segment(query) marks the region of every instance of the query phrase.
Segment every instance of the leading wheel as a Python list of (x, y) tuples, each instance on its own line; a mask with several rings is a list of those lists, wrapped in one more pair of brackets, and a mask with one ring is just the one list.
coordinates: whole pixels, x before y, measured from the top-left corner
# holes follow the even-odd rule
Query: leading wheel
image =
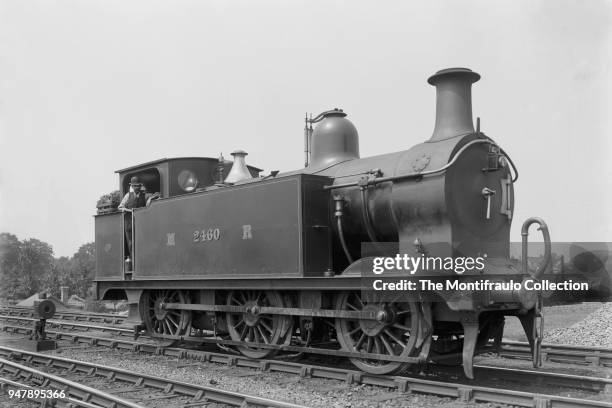
[(185, 334), (190, 327), (191, 319), (191, 312), (186, 310), (161, 309), (161, 303), (188, 303), (188, 296), (184, 291), (176, 290), (154, 290), (143, 293), (142, 306), (143, 317), (147, 332), (160, 335), (180, 336)]
[[(418, 311), (415, 303), (369, 302), (362, 297), (360, 292), (347, 292), (339, 295), (336, 302), (336, 310), (359, 312), (373, 312), (376, 316), (376, 320), (336, 318), (335, 323), (338, 340), (344, 350), (361, 353), (370, 353), (400, 357), (409, 357), (414, 354), (418, 328)], [(352, 363), (365, 372), (382, 375), (401, 371), (408, 367), (408, 363), (356, 358), (350, 358)]]
[[(284, 307), (283, 299), (279, 292), (273, 291), (249, 290), (238, 290), (229, 292), (226, 303), (231, 306), (237, 306), (245, 308), (243, 313), (227, 312), (228, 331), (232, 340), (247, 343), (259, 343), (275, 345), (281, 345), (288, 336), (292, 334), (288, 332), (292, 322), (289, 316), (266, 314), (259, 313), (259, 307)], [(239, 351), (247, 357), (258, 359), (270, 357), (276, 354), (277, 350), (251, 346), (238, 346)]]

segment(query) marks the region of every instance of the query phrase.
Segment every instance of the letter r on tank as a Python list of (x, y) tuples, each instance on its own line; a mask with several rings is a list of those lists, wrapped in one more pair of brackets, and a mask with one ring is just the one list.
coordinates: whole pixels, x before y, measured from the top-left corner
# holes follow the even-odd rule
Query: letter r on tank
[(243, 235), (242, 233), (242, 238), (243, 240), (252, 239), (252, 230), (251, 225), (243, 225), (242, 227)]

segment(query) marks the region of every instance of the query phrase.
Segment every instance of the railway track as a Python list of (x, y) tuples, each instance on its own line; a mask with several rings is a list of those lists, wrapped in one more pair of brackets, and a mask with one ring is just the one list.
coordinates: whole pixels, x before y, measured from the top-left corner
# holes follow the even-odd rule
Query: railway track
[[(590, 347), (569, 345), (544, 343), (542, 346), (542, 360), (553, 362), (595, 366), (612, 367), (612, 349), (608, 348)], [(499, 352), (500, 356), (508, 358), (531, 359), (531, 352), (528, 343), (515, 341), (503, 341)]]
[[(471, 382), (462, 379), (459, 371), (431, 373), (427, 376), (377, 376), (353, 370), (279, 360), (252, 360), (239, 355), (161, 346), (150, 339), (145, 342), (128, 339), (122, 335), (112, 338), (96, 336), (88, 333), (47, 331), (57, 338), (91, 346), (108, 347), (127, 351), (181, 358), (195, 359), (207, 363), (225, 364), (229, 366), (249, 368), (264, 371), (273, 371), (296, 375), (306, 378), (325, 378), (345, 381), (349, 384), (364, 384), (390, 388), (402, 393), (411, 392), (430, 394), (454, 398), (466, 402), (470, 401), (511, 404), (515, 406), (556, 408), (561, 407), (605, 407), (612, 408), (612, 403), (590, 399), (565, 397), (553, 395), (541, 395), (538, 385), (555, 386), (561, 392), (569, 388), (579, 391), (597, 399), (603, 397), (608, 402), (611, 398), (606, 393), (612, 392), (612, 380), (603, 378), (580, 376), (529, 370), (522, 370), (475, 365), (476, 380)], [(538, 390), (536, 392), (498, 388), (500, 383), (528, 384)], [(3, 331), (26, 335), (30, 329), (19, 325), (4, 325)], [(429, 379), (441, 375), (445, 377), (445, 381)], [(490, 387), (474, 386), (473, 383), (491, 384)]]
[[(107, 325), (94, 325), (81, 322), (65, 321), (52, 319), (46, 321), (47, 326), (63, 329), (86, 331), (95, 331), (106, 332), (122, 336), (133, 337), (134, 334), (133, 329), (129, 329), (124, 327), (111, 326)], [(0, 321), (19, 324), (23, 326), (32, 326), (37, 319), (26, 317), (12, 316), (0, 315)]]
[[(589, 347), (581, 346), (557, 344), (550, 344), (544, 343), (542, 346), (542, 360), (561, 363), (609, 367), (612, 367), (612, 349), (608, 348)], [(114, 314), (94, 313), (89, 313), (65, 311), (57, 311), (54, 320), (62, 320), (78, 322), (104, 323), (107, 324), (119, 325), (125, 322), (125, 317)], [(506, 340), (502, 342), (499, 350), (491, 350), (499, 353), (500, 357), (522, 359), (531, 359), (531, 352), (528, 343), (522, 342)], [(9, 316), (20, 317), (31, 317), (33, 314), (31, 308), (21, 308), (12, 307), (8, 308), (0, 309), (0, 319), (5, 319)], [(104, 329), (106, 332), (111, 330)]]
[[(84, 322), (116, 324), (121, 324), (127, 319), (123, 316), (115, 314), (99, 313), (87, 313), (58, 310), (55, 314), (55, 319), (66, 320), (70, 320), (78, 322)], [(32, 308), (20, 307), (9, 307), (7, 308), (0, 308), (0, 314), (7, 316), (28, 317), (32, 317), (33, 313)]]
[[(11, 375), (18, 380), (13, 382), (13, 387), (20, 385), (19, 379), (33, 384), (37, 387), (63, 391), (70, 400), (95, 406), (114, 406), (118, 408), (138, 408), (151, 405), (153, 401), (163, 400), (164, 407), (175, 400), (181, 405), (196, 405), (214, 402), (231, 406), (252, 407), (305, 408), (300, 405), (204, 386), (187, 383), (102, 365), (6, 347), (0, 346), (0, 374)], [(82, 384), (96, 382), (96, 388)], [(49, 371), (57, 371), (60, 375), (52, 375)], [(127, 394), (127, 397), (118, 397), (117, 394)], [(100, 385), (108, 389), (99, 390)], [(43, 367), (45, 371), (36, 369)]]
[[(0, 378), (0, 395), (2, 395), (2, 391), (7, 394), (11, 395), (10, 391), (12, 390), (14, 395), (17, 391), (21, 393), (25, 391), (25, 396), (18, 399), (23, 400), (33, 401), (43, 408), (45, 404), (49, 405), (49, 400), (45, 398), (37, 397), (36, 390), (40, 390), (39, 386), (35, 387), (22, 383), (4, 378)], [(99, 408), (99, 405), (97, 405), (73, 398), (66, 397), (64, 398), (59, 397), (52, 400), (56, 406), (60, 405), (64, 405), (67, 407)], [(28, 396), (28, 392), (32, 392), (30, 396)], [(27, 366), (23, 368), (27, 370)], [(40, 391), (38, 393), (40, 396)]]
[[(592, 366), (612, 367), (612, 349), (558, 344), (546, 344), (542, 344), (542, 360), (559, 363)], [(89, 324), (78, 324), (82, 323), (93, 322), (110, 323), (116, 325), (121, 324), (125, 319), (114, 315), (102, 314), (92, 315), (89, 320), (87, 314), (72, 312), (70, 313), (57, 313), (54, 319), (47, 322), (53, 327), (72, 329), (80, 329), (84, 331), (102, 331), (130, 337), (134, 335), (131, 329), (109, 326), (96, 326)], [(501, 357), (527, 360), (531, 360), (531, 352), (528, 343), (515, 341), (503, 341), (499, 350), (491, 348), (491, 352), (498, 353)], [(32, 312), (28, 309), (16, 309), (13, 313), (0, 315), (0, 321), (21, 322), (31, 321)]]
[[(7, 382), (3, 377), (0, 382), (7, 383), (17, 391), (24, 390), (24, 382), (27, 389), (25, 399), (42, 402), (46, 399), (56, 402), (61, 402), (68, 406), (72, 403), (78, 404), (83, 403), (93, 407), (108, 406), (114, 406), (118, 408), (140, 408), (141, 405), (101, 390), (73, 381), (62, 376), (55, 375), (47, 371), (36, 370), (36, 368), (0, 357), (0, 375), (13, 377), (16, 381)], [(14, 360), (14, 355), (7, 355), (6, 351), (12, 349), (0, 349), (0, 356), (9, 357)], [(13, 393), (8, 396), (15, 401), (21, 399), (20, 393), (18, 397)], [(33, 390), (31, 396), (27, 395), (29, 390)], [(41, 393), (48, 396), (40, 397)], [(34, 394), (37, 389), (38, 395)]]

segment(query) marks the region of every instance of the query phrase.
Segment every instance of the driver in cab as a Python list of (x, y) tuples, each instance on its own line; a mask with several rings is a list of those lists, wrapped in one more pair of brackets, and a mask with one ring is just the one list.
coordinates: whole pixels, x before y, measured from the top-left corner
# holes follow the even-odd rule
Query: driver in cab
[(125, 236), (127, 247), (126, 258), (126, 262), (128, 266), (127, 270), (132, 270), (132, 261), (130, 258), (132, 251), (132, 223), (131, 214), (133, 209), (148, 206), (153, 199), (159, 198), (159, 193), (151, 194), (147, 194), (144, 185), (136, 175), (130, 179), (130, 188), (128, 193), (126, 193), (117, 209), (125, 213), (126, 213), (124, 222), (125, 230)]
[(130, 179), (130, 188), (128, 193), (126, 193), (118, 207), (119, 211), (124, 211), (147, 206), (149, 205), (153, 199), (159, 198), (159, 193), (147, 194), (144, 186), (138, 177), (135, 176)]

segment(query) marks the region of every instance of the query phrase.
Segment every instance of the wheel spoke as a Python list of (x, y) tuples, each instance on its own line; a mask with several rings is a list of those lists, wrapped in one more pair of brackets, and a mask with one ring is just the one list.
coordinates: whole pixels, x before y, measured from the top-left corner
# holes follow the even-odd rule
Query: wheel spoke
[(353, 310), (355, 311), (359, 311), (359, 309), (351, 304), (352, 303), (347, 302), (346, 305), (347, 306)]
[(272, 328), (262, 319), (259, 322), (271, 335), (273, 332)]
[(365, 307), (365, 305), (361, 297), (358, 293), (355, 293), (355, 296), (354, 296), (358, 301), (361, 306), (361, 308)]
[(248, 326), (245, 325), (245, 326), (241, 332), (240, 335), (240, 339), (238, 340), (242, 341), (244, 340), (247, 334), (248, 330)]
[(355, 345), (355, 350), (359, 351), (360, 348), (363, 344), (366, 338), (367, 337), (365, 333), (362, 333), (361, 337), (359, 339)]
[(380, 344), (380, 340), (379, 337), (374, 337), (374, 342), (376, 354), (382, 354), (382, 349)]
[(244, 305), (244, 302), (242, 302), (237, 298), (236, 298), (234, 293), (232, 292), (230, 300), (230, 303), (240, 306)]
[(253, 327), (249, 327), (247, 339), (247, 341), (252, 342), (255, 340), (255, 331)]
[(254, 342), (260, 342), (258, 331), (257, 332), (256, 327), (252, 327), (253, 339)]
[(379, 336), (380, 339), (385, 348), (388, 352), (391, 356), (395, 355), (395, 354), (392, 347), (391, 346), (385, 338), (385, 337), (384, 333), (380, 333)]
[(261, 338), (263, 339), (264, 343), (269, 344), (270, 342), (268, 338), (265, 335), (260, 327), (261, 326), (257, 326), (257, 330)]
[(369, 353), (371, 352), (373, 344), (372, 338), (368, 336), (367, 341), (366, 352)]
[(396, 328), (402, 329), (402, 330), (410, 332), (411, 330), (411, 328), (399, 323), (394, 323), (392, 326)]
[(402, 348), (406, 348), (406, 344), (399, 339), (387, 328), (385, 328), (383, 332), (389, 337), (396, 343), (400, 345)]
[(173, 324), (177, 329), (179, 328), (179, 324), (169, 316), (168, 317), (168, 322)]

